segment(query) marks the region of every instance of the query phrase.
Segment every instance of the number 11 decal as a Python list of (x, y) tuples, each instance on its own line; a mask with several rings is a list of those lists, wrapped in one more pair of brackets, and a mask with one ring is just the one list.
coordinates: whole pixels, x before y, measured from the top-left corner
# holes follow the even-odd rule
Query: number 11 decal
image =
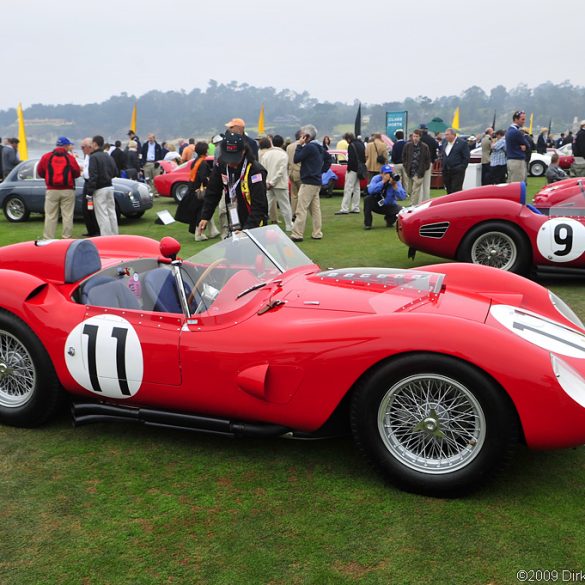
[[(126, 377), (125, 356), (125, 348), (127, 333), (127, 329), (113, 326), (111, 336), (117, 340), (116, 358), (116, 364), (121, 393), (126, 396), (130, 396)], [(102, 392), (100, 386), (97, 372), (96, 355), (96, 344), (98, 331), (99, 327), (96, 325), (84, 324), (83, 333), (88, 336), (88, 366), (91, 385), (95, 392)]]
[(136, 332), (131, 323), (116, 315), (100, 315), (89, 319), (81, 323), (69, 334), (65, 348), (65, 356), (69, 372), (80, 385), (90, 391), (105, 397), (118, 398), (129, 398), (139, 390), (143, 377), (143, 360), (142, 349)]

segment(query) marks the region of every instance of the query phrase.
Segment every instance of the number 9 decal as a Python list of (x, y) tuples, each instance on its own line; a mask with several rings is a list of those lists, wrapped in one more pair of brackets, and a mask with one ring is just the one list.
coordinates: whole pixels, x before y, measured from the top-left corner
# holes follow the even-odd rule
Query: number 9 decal
[(546, 221), (541, 227), (537, 236), (537, 247), (542, 256), (550, 261), (563, 263), (575, 260), (581, 256), (585, 251), (585, 226), (578, 221), (570, 218), (565, 218), (559, 217)]
[(68, 336), (65, 347), (65, 357), (68, 370), (77, 383), (87, 390), (100, 396), (120, 399), (129, 398), (138, 392), (142, 383), (144, 362), (141, 345), (135, 330), (127, 320), (115, 315), (99, 315), (86, 320), (76, 326)]

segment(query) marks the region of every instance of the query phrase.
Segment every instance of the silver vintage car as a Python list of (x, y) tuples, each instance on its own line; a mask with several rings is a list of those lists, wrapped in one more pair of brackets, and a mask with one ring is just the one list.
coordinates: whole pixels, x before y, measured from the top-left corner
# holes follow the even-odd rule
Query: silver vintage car
[[(27, 220), (31, 213), (44, 213), (44, 204), (46, 188), (45, 182), (37, 173), (38, 159), (23, 161), (12, 170), (0, 185), (0, 206), (9, 222), (23, 222)], [(153, 197), (146, 184), (123, 178), (113, 178), (114, 194), (117, 214), (133, 219), (141, 217), (145, 211), (153, 207)], [(75, 217), (83, 217), (83, 179), (79, 177), (76, 181), (76, 194)]]

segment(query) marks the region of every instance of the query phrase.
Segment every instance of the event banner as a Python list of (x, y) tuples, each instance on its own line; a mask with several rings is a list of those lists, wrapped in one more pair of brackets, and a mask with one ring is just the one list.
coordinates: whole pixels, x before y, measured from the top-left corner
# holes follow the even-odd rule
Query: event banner
[(399, 112), (386, 112), (386, 134), (391, 140), (396, 141), (395, 132), (401, 128), (404, 132), (406, 138), (408, 135), (407, 131), (408, 111), (401, 111)]

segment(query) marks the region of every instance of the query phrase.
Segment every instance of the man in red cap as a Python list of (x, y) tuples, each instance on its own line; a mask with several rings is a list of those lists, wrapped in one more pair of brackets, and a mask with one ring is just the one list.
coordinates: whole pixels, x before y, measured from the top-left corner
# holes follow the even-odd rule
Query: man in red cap
[(259, 147), (257, 142), (248, 136), (245, 132), (245, 123), (243, 119), (239, 118), (234, 118), (225, 124), (226, 128), (233, 133), (241, 135), (245, 138), (244, 139), (249, 146), (257, 161), (258, 159), (259, 151)]

